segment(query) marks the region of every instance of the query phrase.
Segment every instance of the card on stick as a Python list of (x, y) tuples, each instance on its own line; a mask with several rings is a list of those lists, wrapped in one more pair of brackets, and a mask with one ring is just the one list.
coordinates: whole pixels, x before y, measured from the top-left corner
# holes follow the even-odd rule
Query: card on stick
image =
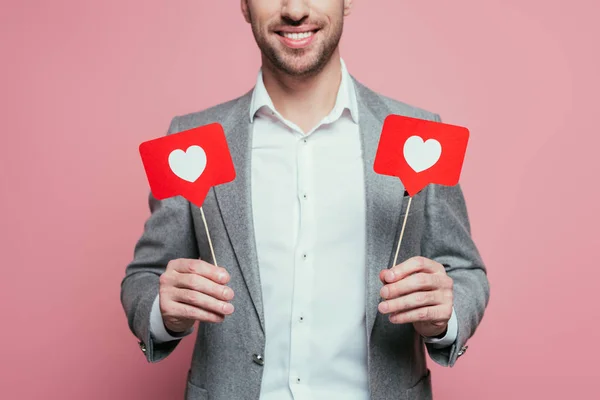
[(139, 147), (139, 151), (153, 196), (159, 200), (181, 195), (193, 204), (199, 207), (209, 242), (214, 264), (217, 265), (215, 254), (202, 205), (211, 187), (229, 182), (235, 179), (236, 174), (223, 128), (218, 122), (210, 124), (144, 142)]
[(374, 171), (380, 174), (398, 177), (411, 197), (415, 195), (430, 183), (452, 186), (458, 183), (466, 151), (469, 135), (468, 128), (437, 122), (396, 115), (389, 115), (384, 122), (379, 144), (374, 164)]
[(398, 177), (401, 181), (409, 195), (409, 199), (400, 234), (393, 264), (396, 264), (413, 196), (418, 193), (430, 183), (452, 186), (458, 184), (469, 137), (469, 132), (467, 128), (438, 122), (419, 119), (398, 115), (389, 115), (384, 122), (374, 164), (374, 171), (379, 174)]
[(222, 126), (217, 123), (210, 124), (144, 142), (139, 146), (139, 150), (152, 193), (159, 200), (180, 195), (197, 206), (201, 208), (210, 187), (229, 182), (235, 179), (236, 173)]

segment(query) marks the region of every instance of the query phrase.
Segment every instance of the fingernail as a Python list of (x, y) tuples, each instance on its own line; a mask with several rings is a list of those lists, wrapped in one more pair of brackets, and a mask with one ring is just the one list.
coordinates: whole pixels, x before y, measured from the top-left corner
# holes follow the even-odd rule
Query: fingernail
[(395, 275), (394, 272), (390, 270), (387, 274), (387, 278), (385, 278), (389, 281), (393, 281), (395, 279)]
[(223, 311), (226, 313), (230, 313), (234, 311), (234, 309), (233, 305), (229, 303), (225, 303), (225, 305), (223, 307)]
[(387, 312), (389, 307), (388, 308), (388, 304), (387, 302), (383, 302), (381, 303), (380, 304), (380, 311), (384, 313)]
[(382, 296), (383, 298), (387, 298), (389, 294), (389, 290), (387, 286), (384, 286), (381, 291)]
[(225, 279), (225, 274), (221, 272), (222, 273), (219, 273), (217, 278), (219, 282), (223, 282)]

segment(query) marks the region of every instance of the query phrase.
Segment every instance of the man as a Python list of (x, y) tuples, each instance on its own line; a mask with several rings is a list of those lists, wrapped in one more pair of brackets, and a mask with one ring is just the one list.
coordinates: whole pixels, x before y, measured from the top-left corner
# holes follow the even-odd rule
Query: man
[(471, 238), (466, 206), (460, 187), (430, 185), (413, 198), (399, 259), (404, 261), (390, 268), (408, 200), (400, 180), (373, 173), (373, 162), (383, 122), (390, 113), (438, 121), (440, 116), (373, 93), (349, 74), (338, 50), (344, 19), (351, 11), (352, 0), (241, 0), (241, 8), (262, 53), (262, 67), (253, 90), (239, 98), (204, 111), (174, 118), (167, 133), (175, 133), (214, 122), (223, 124), (238, 177), (232, 182), (212, 188), (203, 205), (219, 265), (214, 267), (199, 208), (180, 197), (159, 201), (149, 195), (151, 213), (122, 283), (121, 299), (131, 328), (149, 362), (157, 362), (169, 355), (183, 337), (194, 331), (193, 324), (200, 320), (186, 390), (186, 398), (219, 400), (246, 399), (431, 399), (431, 376), (426, 362), (425, 349), (436, 363), (453, 367), (481, 320), (490, 295), (485, 267)]

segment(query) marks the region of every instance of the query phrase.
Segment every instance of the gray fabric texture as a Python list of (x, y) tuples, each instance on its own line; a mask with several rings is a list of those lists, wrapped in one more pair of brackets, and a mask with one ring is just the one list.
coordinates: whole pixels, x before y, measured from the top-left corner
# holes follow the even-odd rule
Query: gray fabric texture
[[(438, 115), (386, 97), (372, 91), (353, 78), (357, 90), (360, 129), (363, 152), (367, 212), (366, 227), (367, 236), (365, 265), (367, 269), (366, 294), (366, 314), (369, 382), (371, 399), (432, 399), (431, 378), (425, 354), (442, 366), (454, 366), (467, 341), (480, 323), (489, 300), (489, 285), (484, 264), (472, 238), (465, 200), (460, 185), (449, 187), (431, 184), (413, 197), (399, 261), (420, 255), (442, 263), (454, 281), (454, 305), (458, 321), (458, 337), (454, 345), (440, 350), (424, 343), (411, 324), (393, 324), (377, 311), (382, 284), (379, 279), (380, 270), (391, 266), (407, 203), (403, 185), (398, 178), (378, 175), (372, 169), (384, 119), (391, 114), (436, 121), (442, 121)], [(236, 293), (232, 302), (236, 311), (219, 324), (200, 323), (195, 334), (195, 345), (186, 388), (186, 399), (259, 399), (263, 366), (253, 361), (255, 353), (263, 356), (266, 364), (270, 356), (264, 353), (265, 343), (263, 305), (251, 209), (250, 175), (251, 126), (248, 115), (251, 97), (250, 91), (241, 97), (200, 112), (174, 117), (167, 134), (175, 133), (216, 122), (224, 127), (236, 171), (236, 180), (214, 187), (209, 192), (203, 206), (219, 265), (227, 269), (231, 277), (229, 285)], [(159, 286), (159, 277), (170, 260), (181, 258), (198, 258), (213, 262), (199, 209), (180, 196), (160, 201), (149, 194), (150, 214), (121, 284), (121, 300), (131, 330), (138, 340), (149, 363), (159, 362), (170, 354), (180, 341), (155, 344), (149, 331), (150, 311)]]

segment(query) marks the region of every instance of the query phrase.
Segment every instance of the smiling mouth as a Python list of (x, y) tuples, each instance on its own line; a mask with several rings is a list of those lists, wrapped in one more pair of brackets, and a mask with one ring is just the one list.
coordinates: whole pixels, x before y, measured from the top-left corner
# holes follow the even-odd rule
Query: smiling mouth
[(290, 40), (298, 40), (298, 41), (307, 39), (314, 35), (318, 30), (311, 30), (313, 31), (299, 32), (286, 32), (280, 31), (276, 32), (278, 35)]

